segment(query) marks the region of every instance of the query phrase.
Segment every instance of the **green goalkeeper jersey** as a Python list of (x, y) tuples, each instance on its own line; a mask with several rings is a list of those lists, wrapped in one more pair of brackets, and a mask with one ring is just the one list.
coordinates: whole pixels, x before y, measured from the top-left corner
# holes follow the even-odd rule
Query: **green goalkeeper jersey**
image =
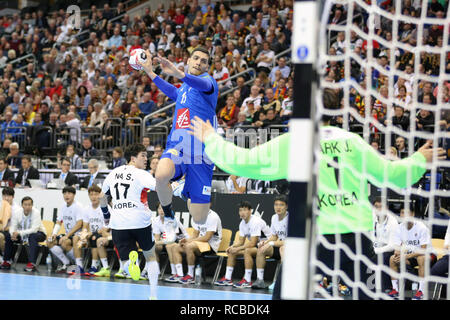
[[(359, 135), (334, 127), (326, 126), (321, 128), (318, 186), (316, 203), (320, 212), (317, 218), (318, 229), (321, 234), (330, 234), (368, 231), (373, 229), (372, 211), (368, 196), (368, 181), (380, 187), (390, 187), (405, 188), (417, 182), (426, 170), (426, 159), (421, 153), (417, 152), (410, 157), (402, 160), (392, 161), (386, 159), (369, 145)], [(216, 134), (209, 135), (205, 141), (205, 152), (214, 163), (223, 170), (234, 175), (263, 180), (273, 180), (284, 179), (288, 178), (289, 152), (291, 145), (291, 135), (287, 133), (251, 149), (240, 148)], [(292, 143), (302, 143), (298, 139)]]

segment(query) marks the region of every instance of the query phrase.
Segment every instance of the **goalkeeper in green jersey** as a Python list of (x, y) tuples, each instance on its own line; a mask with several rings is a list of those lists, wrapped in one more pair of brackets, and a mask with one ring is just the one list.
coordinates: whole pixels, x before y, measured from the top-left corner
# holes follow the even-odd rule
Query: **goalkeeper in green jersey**
[[(353, 253), (368, 259), (374, 255), (369, 233), (373, 228), (372, 208), (368, 198), (368, 181), (380, 187), (389, 187), (406, 188), (417, 182), (426, 171), (426, 163), (432, 161), (433, 153), (436, 152), (438, 159), (445, 159), (445, 151), (441, 148), (433, 149), (431, 140), (427, 142), (411, 157), (396, 161), (389, 161), (376, 151), (358, 135), (330, 125), (325, 115), (323, 125), (320, 130), (320, 153), (317, 198), (319, 213), (317, 220), (318, 232), (326, 239), (325, 243), (334, 244), (338, 241), (346, 244)], [(207, 156), (221, 169), (234, 175), (263, 180), (271, 180), (286, 179), (288, 175), (290, 140), (301, 141), (302, 137), (292, 137), (287, 133), (251, 149), (241, 148), (225, 140), (215, 132), (210, 123), (206, 123), (200, 119), (193, 118), (191, 128), (191, 134), (204, 143)], [(340, 265), (335, 265), (335, 250), (324, 248), (322, 239), (317, 251), (318, 260), (324, 263), (329, 270), (321, 271), (326, 274), (333, 270), (343, 270), (351, 281), (345, 281), (350, 285), (355, 279), (355, 259), (349, 256), (342, 250), (342, 246), (338, 246)], [(334, 109), (339, 105), (337, 98), (331, 91), (325, 91), (324, 96), (325, 108)], [(367, 273), (364, 263), (360, 263), (358, 280), (366, 286)], [(360, 299), (365, 297), (365, 292), (357, 292)], [(361, 244), (357, 252), (356, 249), (357, 243)]]

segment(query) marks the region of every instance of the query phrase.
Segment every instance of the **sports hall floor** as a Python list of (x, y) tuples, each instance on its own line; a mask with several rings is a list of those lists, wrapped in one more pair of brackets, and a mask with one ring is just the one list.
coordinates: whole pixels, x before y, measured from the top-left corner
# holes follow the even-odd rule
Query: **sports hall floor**
[[(130, 279), (123, 279), (70, 276), (65, 274), (48, 274), (45, 265), (40, 265), (37, 272), (31, 274), (22, 270), (25, 264), (19, 263), (10, 270), (0, 270), (0, 300), (147, 300), (149, 295), (148, 280), (135, 282)], [(158, 300), (271, 300), (271, 293), (266, 290), (254, 290), (247, 288), (240, 289), (231, 287), (215, 287), (207, 282), (199, 287), (193, 285), (173, 284), (159, 280)]]

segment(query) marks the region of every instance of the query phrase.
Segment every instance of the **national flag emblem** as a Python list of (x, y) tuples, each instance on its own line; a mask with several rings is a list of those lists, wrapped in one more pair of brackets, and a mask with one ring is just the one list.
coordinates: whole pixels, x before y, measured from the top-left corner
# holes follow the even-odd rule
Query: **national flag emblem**
[(182, 108), (177, 111), (176, 125), (176, 129), (185, 129), (189, 128), (190, 122), (190, 118), (189, 109), (187, 108)]

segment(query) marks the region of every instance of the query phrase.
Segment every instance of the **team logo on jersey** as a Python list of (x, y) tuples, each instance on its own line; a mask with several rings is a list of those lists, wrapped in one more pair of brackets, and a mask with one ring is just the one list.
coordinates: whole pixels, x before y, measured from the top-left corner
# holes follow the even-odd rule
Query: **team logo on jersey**
[(185, 129), (189, 128), (190, 122), (190, 118), (189, 109), (187, 108), (182, 108), (177, 111), (176, 128), (177, 129)]
[(204, 186), (203, 189), (202, 194), (205, 195), (211, 195), (211, 186)]

